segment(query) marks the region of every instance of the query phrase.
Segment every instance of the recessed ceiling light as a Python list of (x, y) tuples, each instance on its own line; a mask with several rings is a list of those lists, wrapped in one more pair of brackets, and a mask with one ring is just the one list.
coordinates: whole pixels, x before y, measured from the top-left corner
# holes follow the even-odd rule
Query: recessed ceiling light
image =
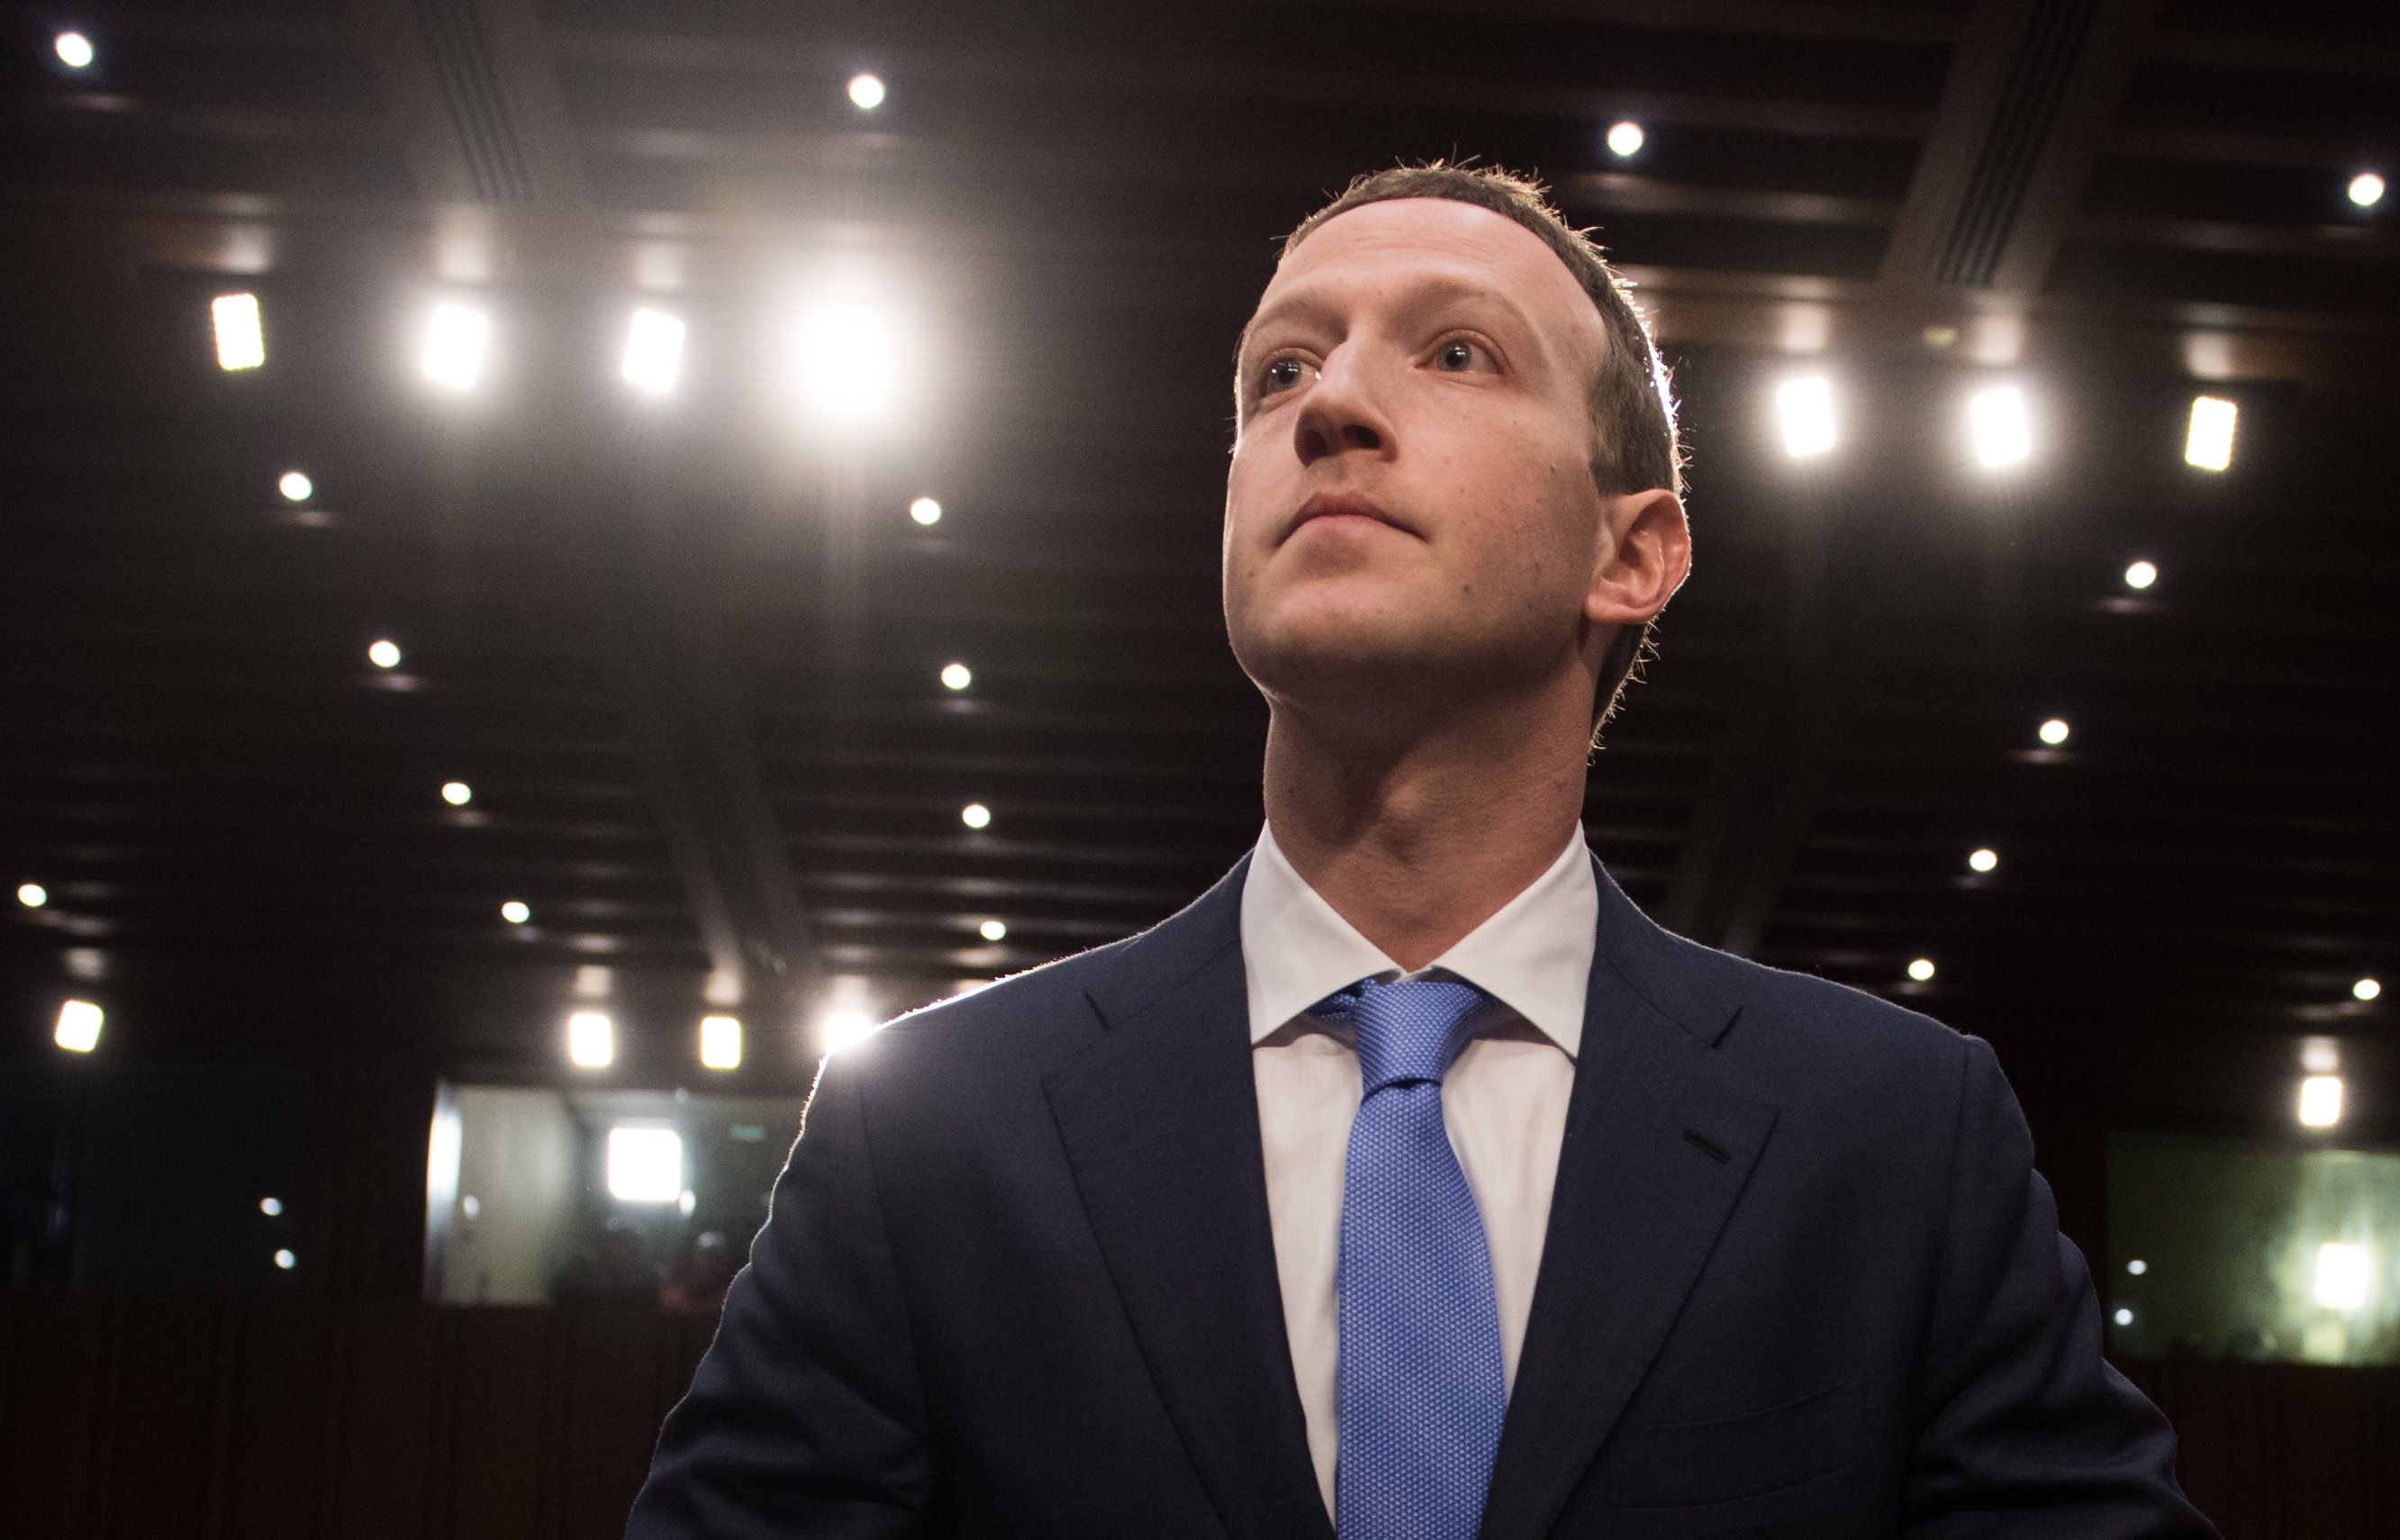
[(441, 789), (441, 796), (445, 802), (454, 807), (463, 807), (472, 799), (471, 788), (463, 782), (452, 781), (444, 783)]
[(839, 1052), (871, 1036), (877, 1029), (877, 1023), (867, 1012), (853, 1008), (828, 1009), (820, 1016), (818, 1025), (822, 1043), (827, 1054)]
[(1921, 957), (1909, 961), (1906, 971), (1909, 978), (1918, 983), (1929, 982), (1935, 976), (1936, 969), (1934, 962), (1930, 959)]
[(852, 77), (848, 84), (848, 96), (854, 105), (863, 110), (873, 110), (883, 102), (887, 94), (884, 83), (874, 74), (862, 73)]
[(1614, 123), (1606, 133), (1606, 143), (1609, 151), (1620, 158), (1629, 158), (1640, 151), (1645, 141), (1645, 132), (1638, 123), (1629, 120)]
[(530, 906), (519, 899), (503, 902), (500, 911), (504, 920), (511, 924), (523, 925), (530, 920)]
[(95, 60), (95, 48), (86, 34), (73, 30), (57, 34), (53, 41), (53, 49), (59, 60), (72, 69), (81, 70), (89, 67)]
[(2001, 386), (1979, 391), (1970, 398), (1969, 408), (1970, 435), (1978, 463), (1988, 469), (1996, 469), (2027, 460), (2032, 450), (2024, 393), (2015, 386)]
[(614, 1061), (614, 1022), (607, 1013), (596, 1011), (579, 1011), (570, 1015), (567, 1024), (569, 1061), (578, 1067), (591, 1069), (606, 1068)]
[(25, 882), (17, 889), (16, 895), (21, 906), (30, 908), (37, 908), (48, 905), (49, 894), (40, 883)]
[(684, 1152), (680, 1131), (668, 1126), (622, 1124), (610, 1127), (607, 1143), (607, 1187), (610, 1195), (620, 1202), (652, 1204), (676, 1203), (684, 1191)]
[(2134, 1319), (2134, 1314), (2131, 1308), (2120, 1307), (2115, 1311), (2112, 1318), (2115, 1324), (2120, 1327), (2131, 1326)]
[(2372, 208), (2380, 202), (2386, 192), (2385, 179), (2375, 171), (2365, 171), (2354, 176), (2347, 186), (2347, 196), (2353, 205), (2362, 209)]
[(2308, 1127), (2329, 1127), (2339, 1123), (2341, 1115), (2343, 1097), (2343, 1080), (2337, 1074), (2311, 1074), (2305, 1077), (2301, 1083), (2297, 1112), (2298, 1122)]
[(730, 1015), (708, 1015), (701, 1019), (699, 1032), (699, 1056), (703, 1067), (716, 1070), (727, 1071), (739, 1068), (743, 1058), (743, 1029), (739, 1019)]
[(388, 639), (378, 639), (370, 645), (367, 655), (372, 664), (382, 669), (389, 669), (397, 666), (402, 661), (402, 654), (399, 647)]
[(266, 1196), (260, 1198), (259, 1205), (260, 1213), (269, 1218), (280, 1217), (284, 1211), (284, 1205), (279, 1197)]
[(2159, 576), (2159, 570), (2155, 564), (2147, 560), (2136, 560), (2126, 567), (2123, 574), (2123, 581), (2128, 588), (2138, 591), (2147, 590), (2155, 584)]
[(2375, 1001), (2380, 995), (2380, 981), (2371, 975), (2356, 979), (2352, 988), (2353, 998), (2363, 1002)]
[(968, 828), (979, 830), (988, 827), (991, 821), (991, 813), (988, 807), (979, 803), (970, 803), (961, 810), (961, 820)]
[(273, 1254), (273, 1263), (279, 1270), (289, 1271), (296, 1269), (296, 1254), (289, 1248), (279, 1248)]
[(2223, 398), (2202, 395), (2194, 398), (2190, 410), (2185, 457), (2187, 463), (2196, 468), (2220, 472), (2230, 466), (2238, 415), (2238, 403)]
[(1998, 857), (1996, 851), (1986, 847), (1974, 850), (1968, 858), (1968, 864), (1972, 871), (1981, 874), (1987, 874), (1995, 870), (1998, 863)]
[(307, 500), (313, 494), (313, 481), (304, 472), (293, 469), (282, 474), (277, 484), (280, 494), (289, 501), (296, 503)]
[(54, 1041), (61, 1048), (71, 1052), (89, 1053), (95, 1049), (103, 1025), (104, 1014), (99, 1005), (83, 1000), (67, 1000), (61, 1004), (54, 1028)]
[(663, 395), (673, 388), (677, 379), (687, 327), (680, 318), (645, 307), (633, 311), (620, 368), (622, 379), (646, 394)]
[(2133, 1275), (2142, 1275), (2146, 1274), (2148, 1268), (2147, 1261), (2141, 1259), (2129, 1260), (2126, 1265), (2126, 1271)]
[(2052, 717), (2042, 722), (2038, 730), (2039, 739), (2046, 745), (2058, 746), (2066, 742), (2071, 734), (2071, 728), (2064, 718)]
[(1777, 389), (1776, 402), (1786, 454), (1796, 458), (1819, 455), (1834, 447), (1836, 437), (1830, 382), (1820, 375), (1783, 381)]
[(481, 376), (490, 334), (490, 319), (484, 310), (459, 302), (444, 300), (436, 305), (430, 316), (420, 362), (423, 374), (433, 382), (457, 391), (471, 388)]
[(996, 919), (983, 920), (978, 929), (980, 936), (987, 942), (997, 943), (1006, 938), (1008, 928), (1004, 922)]
[(919, 497), (909, 504), (908, 512), (913, 521), (921, 526), (929, 527), (938, 523), (943, 515), (942, 506), (937, 500), (930, 497)]
[(954, 691), (966, 689), (972, 683), (973, 677), (971, 670), (961, 662), (951, 662), (941, 669), (939, 677), (943, 685)]
[(265, 362), (263, 329), (259, 301), (254, 293), (239, 293), (217, 296), (211, 304), (218, 360), (221, 369), (230, 372), (257, 368)]

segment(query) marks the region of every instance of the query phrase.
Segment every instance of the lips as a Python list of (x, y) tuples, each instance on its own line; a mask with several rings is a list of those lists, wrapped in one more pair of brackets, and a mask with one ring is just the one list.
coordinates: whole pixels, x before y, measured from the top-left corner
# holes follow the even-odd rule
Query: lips
[(1368, 518), (1406, 532), (1407, 526), (1370, 499), (1357, 494), (1319, 492), (1304, 501), (1286, 527), (1283, 538), (1287, 539), (1303, 525), (1316, 518), (1345, 516)]

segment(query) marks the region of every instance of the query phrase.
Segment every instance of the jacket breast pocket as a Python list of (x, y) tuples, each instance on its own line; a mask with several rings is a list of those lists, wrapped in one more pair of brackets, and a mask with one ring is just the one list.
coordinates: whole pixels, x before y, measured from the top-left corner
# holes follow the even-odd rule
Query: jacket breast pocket
[(1793, 1487), (1848, 1465), (1868, 1451), (1869, 1434), (1864, 1380), (1862, 1376), (1755, 1412), (1705, 1421), (1620, 1425), (1609, 1439), (1602, 1476), (1602, 1501), (1611, 1507), (1665, 1506), (1727, 1501)]

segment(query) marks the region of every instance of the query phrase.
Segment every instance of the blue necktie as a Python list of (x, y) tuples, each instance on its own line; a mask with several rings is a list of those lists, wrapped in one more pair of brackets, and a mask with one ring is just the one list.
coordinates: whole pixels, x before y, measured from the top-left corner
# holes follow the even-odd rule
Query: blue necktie
[(1441, 1080), (1468, 1040), (1468, 1020), (1489, 997), (1469, 984), (1436, 979), (1377, 982), (1369, 978), (1321, 1003), (1315, 1012), (1355, 1025), (1363, 1098), (1350, 1136), (1340, 1241), (1337, 1506), (1339, 1540), (1472, 1540), (1478, 1532), (1506, 1411), (1507, 1390), (1493, 1273), (1482, 1219), (1446, 1134)]

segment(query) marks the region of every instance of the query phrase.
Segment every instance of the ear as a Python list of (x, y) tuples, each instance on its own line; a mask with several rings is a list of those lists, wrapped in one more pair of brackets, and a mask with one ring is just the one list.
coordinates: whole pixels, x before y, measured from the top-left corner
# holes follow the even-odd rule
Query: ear
[(1602, 543), (1586, 602), (1585, 614), (1595, 624), (1617, 627), (1643, 624), (1660, 613), (1688, 575), (1691, 555), (1688, 524), (1678, 497), (1665, 488), (1606, 497), (1602, 501)]

